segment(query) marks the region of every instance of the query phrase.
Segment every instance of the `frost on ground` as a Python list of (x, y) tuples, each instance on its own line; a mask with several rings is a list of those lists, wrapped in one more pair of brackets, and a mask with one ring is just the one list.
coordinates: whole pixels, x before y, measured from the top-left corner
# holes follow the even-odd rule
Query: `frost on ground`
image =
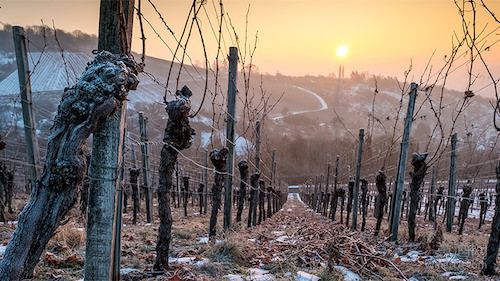
[[(487, 240), (480, 236), (460, 237), (445, 232), (447, 243), (443, 243), (439, 251), (432, 254), (415, 244), (400, 243), (396, 246), (384, 241), (385, 237), (374, 238), (372, 231), (374, 221), (372, 217), (367, 218), (367, 232), (363, 233), (352, 230), (312, 211), (302, 202), (297, 194), (290, 194), (288, 201), (280, 212), (256, 227), (246, 228), (246, 215), (243, 216), (243, 225), (235, 224), (234, 229), (208, 242), (208, 215), (191, 215), (184, 217), (182, 208), (172, 208), (174, 220), (172, 235), (172, 250), (170, 254), (171, 270), (167, 273), (169, 277), (177, 276), (181, 280), (213, 281), (228, 280), (236, 281), (261, 280), (315, 280), (333, 275), (338, 280), (403, 280), (395, 265), (407, 279), (413, 281), (438, 280), (487, 280), (478, 275), (482, 250)], [(83, 224), (76, 216), (67, 224), (61, 227), (49, 244), (41, 262), (36, 270), (35, 280), (82, 280), (85, 243)], [(152, 274), (158, 226), (158, 221), (145, 224), (145, 214), (140, 214), (137, 226), (132, 224), (132, 215), (129, 211), (123, 217), (121, 272), (123, 280), (168, 280), (167, 275), (156, 276)], [(7, 241), (16, 225), (6, 224), (0, 226), (1, 241)], [(193, 214), (197, 207), (190, 207), (188, 214)], [(334, 249), (338, 250), (339, 256), (334, 255)], [(366, 257), (358, 256), (358, 251)], [(467, 249), (475, 249), (468, 253)]]

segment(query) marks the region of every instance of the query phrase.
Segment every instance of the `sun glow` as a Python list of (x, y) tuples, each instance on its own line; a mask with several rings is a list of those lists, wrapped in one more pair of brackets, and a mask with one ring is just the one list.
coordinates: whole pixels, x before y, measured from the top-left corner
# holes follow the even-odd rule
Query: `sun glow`
[(337, 57), (344, 58), (347, 56), (348, 52), (348, 46), (346, 45), (341, 45), (337, 47), (336, 52)]

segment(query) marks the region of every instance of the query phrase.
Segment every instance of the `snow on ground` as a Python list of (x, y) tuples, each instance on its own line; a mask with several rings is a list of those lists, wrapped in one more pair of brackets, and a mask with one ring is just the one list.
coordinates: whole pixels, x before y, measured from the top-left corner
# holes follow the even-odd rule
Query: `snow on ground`
[[(247, 148), (249, 148), (253, 147), (253, 143), (249, 140), (244, 137), (237, 134), (235, 136), (235, 151), (236, 155), (240, 156), (241, 155), (245, 155), (247, 151)], [(199, 133), (201, 138), (201, 147), (205, 149), (207, 149), (210, 145), (212, 135), (212, 132), (201, 131), (203, 132)], [(217, 138), (222, 142), (220, 143), (225, 143), (225, 132), (219, 131), (213, 133), (213, 138)]]

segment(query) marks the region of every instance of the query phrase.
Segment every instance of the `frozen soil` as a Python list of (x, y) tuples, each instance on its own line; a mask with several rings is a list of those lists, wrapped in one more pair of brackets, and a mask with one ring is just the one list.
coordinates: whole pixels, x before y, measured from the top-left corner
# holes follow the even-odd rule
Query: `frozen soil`
[[(133, 225), (130, 210), (123, 217), (121, 269), (123, 280), (297, 280), (297, 272), (303, 272), (319, 277), (323, 280), (440, 280), (492, 280), (479, 275), (490, 226), (488, 222), (481, 230), (477, 230), (477, 219), (468, 219), (463, 236), (456, 235), (456, 229), (451, 233), (444, 232), (443, 242), (438, 250), (432, 252), (427, 245), (434, 234), (433, 225), (419, 217), (417, 235), (419, 243), (407, 243), (406, 222), (403, 218), (400, 230), (400, 244), (389, 243), (384, 236), (374, 238), (372, 231), (376, 222), (369, 211), (367, 221), (367, 232), (352, 231), (344, 225), (332, 221), (308, 208), (297, 195), (291, 195), (282, 209), (271, 218), (264, 221), (260, 226), (246, 228), (246, 208), (243, 214), (244, 224), (235, 223), (232, 229), (222, 234), (222, 214), (218, 223), (220, 235), (211, 241), (207, 240), (209, 214), (198, 214), (196, 206), (189, 205), (188, 216), (184, 217), (182, 208), (172, 208), (174, 218), (171, 248), (171, 270), (161, 275), (151, 273), (155, 257), (155, 247), (159, 221), (148, 224), (142, 212), (139, 218), (140, 223)], [(84, 223), (78, 216), (75, 208), (68, 223), (59, 228), (57, 233), (49, 243), (45, 253), (36, 269), (33, 280), (79, 280), (83, 278), (85, 239)], [(0, 225), (0, 240), (5, 247), (16, 226), (15, 223)], [(383, 222), (383, 231), (387, 226), (387, 221)], [(4, 247), (0, 246), (0, 254)]]

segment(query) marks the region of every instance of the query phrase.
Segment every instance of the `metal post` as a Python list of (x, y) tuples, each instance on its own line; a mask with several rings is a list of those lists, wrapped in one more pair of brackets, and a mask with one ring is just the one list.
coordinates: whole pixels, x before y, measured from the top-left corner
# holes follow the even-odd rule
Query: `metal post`
[(355, 184), (353, 196), (353, 201), (352, 222), (352, 229), (356, 230), (357, 226), (357, 221), (359, 202), (359, 194), (360, 178), (361, 166), (362, 156), (364, 137), (364, 129), (359, 129), (358, 151), (356, 169), (355, 180)]
[(232, 176), (234, 168), (234, 138), (235, 132), (234, 125), (235, 127), (236, 102), (237, 84), (238, 49), (235, 47), (230, 47), (229, 52), (229, 73), (228, 86), (227, 109), (226, 139), (226, 146), (228, 150), (228, 154), (226, 164), (226, 169), (227, 173), (224, 184), (225, 189), (224, 204), (224, 229), (228, 229), (231, 225), (232, 189)]
[(408, 107), (406, 116), (405, 120), (405, 124), (401, 146), (401, 150), (399, 160), (396, 183), (393, 194), (394, 199), (393, 200), (391, 226), (391, 241), (397, 241), (398, 235), (398, 231), (401, 214), (401, 202), (404, 184), (405, 173), (409, 144), (410, 133), (413, 119), (413, 115), (418, 85), (415, 83), (411, 83), (410, 90), (411, 88)]

